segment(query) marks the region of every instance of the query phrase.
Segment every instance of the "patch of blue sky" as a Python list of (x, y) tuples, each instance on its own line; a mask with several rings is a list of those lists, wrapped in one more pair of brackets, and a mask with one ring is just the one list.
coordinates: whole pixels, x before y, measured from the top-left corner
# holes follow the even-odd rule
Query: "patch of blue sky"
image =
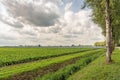
[(75, 13), (80, 11), (84, 4), (85, 0), (62, 0), (62, 4), (61, 2), (59, 6), (60, 7), (63, 12), (64, 12), (64, 9), (65, 7), (68, 3), (72, 3), (71, 10)]
[(0, 14), (3, 15), (8, 16), (8, 14), (4, 5), (0, 2)]
[(71, 8), (73, 12), (79, 12), (83, 6), (84, 4), (84, 0), (72, 0), (72, 7)]

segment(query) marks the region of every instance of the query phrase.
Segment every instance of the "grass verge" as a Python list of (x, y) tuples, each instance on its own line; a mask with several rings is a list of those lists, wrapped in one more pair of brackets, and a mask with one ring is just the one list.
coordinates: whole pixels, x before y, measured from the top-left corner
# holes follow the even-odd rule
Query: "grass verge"
[(102, 56), (88, 65), (88, 66), (75, 74), (68, 79), (69, 80), (120, 80), (120, 50), (116, 49), (113, 54), (112, 57), (114, 61), (114, 62), (110, 64), (106, 64), (105, 61), (105, 56)]

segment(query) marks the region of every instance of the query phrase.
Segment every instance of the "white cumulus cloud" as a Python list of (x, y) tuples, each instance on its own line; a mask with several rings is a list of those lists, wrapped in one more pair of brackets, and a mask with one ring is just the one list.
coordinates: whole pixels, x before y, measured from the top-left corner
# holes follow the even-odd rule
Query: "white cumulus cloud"
[[(101, 33), (102, 31), (100, 27), (92, 21), (92, 10), (90, 9), (84, 9), (77, 12), (75, 12), (70, 8), (74, 7), (72, 5), (73, 3), (71, 2), (66, 4), (65, 6), (61, 7), (64, 4), (59, 0), (28, 0), (30, 1), (25, 0), (21, 0), (20, 3), (17, 3), (18, 0), (2, 0), (0, 3), (0, 11), (4, 13), (0, 14), (2, 16), (0, 19), (0, 45), (21, 45), (19, 44), (28, 45), (39, 45), (37, 44), (46, 45), (70, 45), (74, 44), (78, 45), (81, 44), (85, 44), (90, 45), (97, 41), (102, 41), (104, 40), (104, 36)], [(64, 12), (61, 11), (64, 10)], [(13, 3), (10, 2), (12, 1)]]

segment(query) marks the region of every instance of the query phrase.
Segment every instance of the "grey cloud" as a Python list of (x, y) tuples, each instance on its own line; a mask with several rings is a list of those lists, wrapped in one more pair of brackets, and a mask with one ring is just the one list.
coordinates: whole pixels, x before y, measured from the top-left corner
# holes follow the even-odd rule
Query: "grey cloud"
[(85, 32), (81, 30), (78, 31), (74, 30), (72, 32), (68, 32), (75, 35), (81, 35), (85, 34)]
[(7, 40), (1, 40), (0, 38), (0, 46), (15, 46), (17, 44), (13, 41)]
[(1, 34), (0, 36), (0, 40), (15, 40), (15, 38), (13, 37)]
[(73, 34), (83, 35), (85, 33), (83, 32), (74, 32)]
[[(17, 0), (18, 1), (22, 1), (18, 3), (12, 3), (17, 1), (15, 0), (3, 0), (3, 2), (9, 1), (6, 3), (3, 4), (6, 5), (8, 12), (12, 14), (10, 16), (15, 17), (13, 18), (18, 20), (16, 21), (21, 21), (19, 22), (25, 25), (26, 24), (31, 24), (29, 25), (27, 25), (21, 29), (13, 28), (9, 27), (6, 25), (2, 27), (2, 23), (0, 29), (1, 30), (0, 32), (5, 34), (7, 36), (2, 39), (2, 37), (0, 37), (0, 44), (4, 43), (5, 44), (10, 44), (8, 43), (17, 44), (32, 44), (53, 45), (63, 45), (80, 44), (92, 44), (97, 41), (104, 40), (103, 36), (101, 34), (101, 29), (97, 27), (99, 26), (95, 24), (94, 24), (92, 20), (90, 19), (92, 15), (90, 16), (88, 16), (92, 13), (89, 11), (83, 10), (75, 13), (72, 11), (65, 11), (65, 13), (61, 14), (61, 17), (59, 17), (58, 11), (55, 9), (51, 9), (51, 5), (46, 4), (48, 3), (52, 3), (56, 5), (56, 2), (53, 2), (58, 0), (35, 0), (39, 2), (39, 1), (43, 1), (42, 2), (40, 5), (36, 5), (32, 3), (26, 3), (25, 5), (24, 1), (33, 1), (31, 0)], [(12, 37), (14, 37), (18, 40), (11, 41), (12, 39), (7, 41), (7, 37), (9, 39), (8, 34)], [(36, 27), (32, 26), (32, 25), (39, 26), (41, 27)], [(46, 26), (50, 25), (50, 27), (48, 27)], [(12, 31), (9, 31), (7, 30), (11, 30)], [(10, 21), (11, 22), (9, 19), (8, 22)], [(46, 19), (49, 18), (51, 19)], [(55, 21), (58, 20), (57, 22)], [(55, 22), (55, 26), (54, 24)], [(44, 27), (45, 25), (46, 27)], [(1, 0), (0, 1), (1, 3)], [(8, 3), (9, 2), (9, 5)], [(46, 5), (48, 6), (45, 6)], [(57, 17), (54, 17), (55, 16)], [(5, 39), (6, 38), (6, 41)]]
[(94, 39), (90, 39), (93, 40), (100, 40), (100, 38), (92, 38)]
[(62, 28), (58, 27), (54, 26), (56, 27), (51, 27), (49, 30), (50, 32), (55, 33), (59, 33), (60, 32)]
[(14, 22), (14, 24), (10, 24), (13, 26), (17, 28), (23, 28), (24, 26), (22, 23), (18, 22)]
[(38, 2), (41, 1), (45, 3), (48, 2), (58, 3), (63, 1), (61, 0), (35, 0), (34, 1)]
[(20, 2), (17, 0), (5, 0), (1, 2), (7, 7), (7, 11), (15, 18), (18, 18), (21, 22), (37, 26), (42, 27), (40, 26), (45, 27), (54, 25), (56, 21), (59, 16), (53, 9), (52, 11), (50, 7), (47, 7), (43, 5), (45, 4), (38, 5), (34, 4), (34, 1), (30, 3), (23, 1), (24, 2)]
[(21, 22), (15, 21), (14, 20), (12, 24), (10, 21), (9, 23), (8, 18), (4, 19), (3, 20), (2, 15), (0, 15), (1, 17), (0, 16), (0, 21), (4, 22), (4, 23), (16, 28), (23, 28), (24, 26)]
[(34, 32), (27, 31), (23, 31), (19, 33), (29, 35), (33, 36), (36, 35)]
[(61, 2), (63, 0), (41, 0), (47, 2), (49, 1), (50, 3), (51, 1), (55, 3)]
[(77, 38), (78, 36), (70, 34), (71, 35), (63, 35), (64, 38)]
[(24, 36), (25, 35), (33, 36), (38, 35), (36, 33), (30, 30), (25, 31), (27, 30), (22, 30), (14, 29), (13, 32), (15, 32), (19, 33), (19, 34)]
[(4, 20), (0, 20), (3, 22), (13, 27), (18, 28), (23, 28), (25, 26), (19, 22), (17, 22), (11, 23)]

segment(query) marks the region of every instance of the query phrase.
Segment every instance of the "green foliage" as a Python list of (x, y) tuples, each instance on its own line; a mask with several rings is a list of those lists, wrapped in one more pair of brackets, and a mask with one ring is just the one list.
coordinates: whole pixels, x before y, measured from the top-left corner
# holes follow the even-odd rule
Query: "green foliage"
[(105, 41), (103, 42), (97, 42), (93, 45), (98, 46), (105, 46)]
[[(120, 39), (120, 14), (119, 16), (120, 11), (120, 7), (119, 3), (120, 5), (120, 0), (110, 0), (110, 14), (111, 18), (110, 23), (111, 21), (112, 34), (113, 32), (112, 36), (114, 39), (116, 44), (118, 44), (118, 42)], [(105, 18), (106, 18), (105, 15), (105, 0), (87, 0), (85, 1), (89, 4), (87, 5), (93, 9), (93, 16), (94, 16), (93, 20), (97, 23), (99, 24), (103, 31), (104, 36), (106, 32), (106, 28), (105, 25), (106, 27)]]
[(111, 64), (107, 64), (104, 62), (105, 56), (103, 56), (99, 57), (99, 58), (88, 65), (88, 66), (81, 70), (76, 73), (69, 78), (68, 80), (119, 80), (120, 78), (120, 52), (117, 48), (114, 52), (112, 57), (113, 57), (114, 62)]

